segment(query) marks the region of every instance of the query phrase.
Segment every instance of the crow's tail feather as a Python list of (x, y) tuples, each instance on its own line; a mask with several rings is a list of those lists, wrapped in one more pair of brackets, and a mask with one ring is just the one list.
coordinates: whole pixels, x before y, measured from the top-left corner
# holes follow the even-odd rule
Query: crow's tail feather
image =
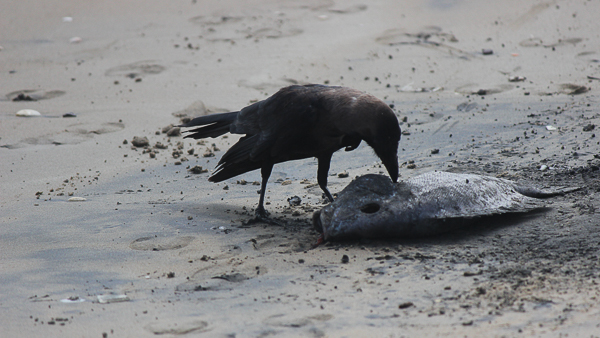
[(210, 137), (214, 138), (224, 134), (230, 131), (230, 124), (235, 121), (239, 112), (230, 112), (226, 113), (208, 115), (195, 118), (189, 122), (179, 126), (182, 127), (191, 127), (200, 126), (197, 128), (186, 131), (188, 133), (184, 138), (202, 139), (203, 138)]

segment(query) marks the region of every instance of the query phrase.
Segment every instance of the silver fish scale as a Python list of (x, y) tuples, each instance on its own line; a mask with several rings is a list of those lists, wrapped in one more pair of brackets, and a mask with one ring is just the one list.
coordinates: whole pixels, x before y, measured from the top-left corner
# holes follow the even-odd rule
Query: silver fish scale
[[(405, 183), (410, 189), (416, 201), (428, 212), (421, 217), (434, 218), (471, 217), (512, 212), (522, 212), (540, 207), (541, 203), (539, 200), (526, 196), (517, 191), (517, 185), (513, 182), (503, 179), (471, 174), (459, 174), (444, 172), (429, 172), (410, 179)], [(431, 205), (431, 208), (424, 208), (426, 205)]]
[(387, 176), (370, 174), (357, 178), (338, 194), (337, 200), (314, 214), (313, 221), (316, 229), (322, 233), (325, 240), (347, 237), (381, 238), (392, 237), (418, 237), (435, 235), (450, 231), (466, 224), (478, 217), (517, 212), (524, 212), (543, 207), (542, 201), (536, 197), (548, 197), (578, 189), (576, 188), (559, 191), (549, 191), (521, 185), (508, 180), (472, 174), (460, 174), (444, 172), (431, 172), (394, 184)]

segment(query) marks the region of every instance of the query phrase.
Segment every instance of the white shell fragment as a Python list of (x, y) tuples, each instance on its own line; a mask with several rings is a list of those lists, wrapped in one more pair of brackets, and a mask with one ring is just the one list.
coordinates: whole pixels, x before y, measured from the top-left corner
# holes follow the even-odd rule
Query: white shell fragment
[(78, 202), (85, 201), (88, 199), (81, 197), (72, 197), (67, 200), (69, 202)]
[(40, 112), (30, 109), (25, 109), (18, 111), (16, 114), (16, 116), (23, 117), (30, 117), (41, 116)]
[(72, 296), (74, 297), (64, 298), (66, 299), (61, 299), (60, 302), (65, 303), (78, 303), (85, 302), (86, 300), (86, 299), (78, 297), (79, 296)]
[(414, 83), (410, 83), (400, 88), (400, 91), (405, 92), (413, 92), (417, 93), (422, 92), (437, 92), (443, 90), (444, 88), (440, 86), (432, 87), (416, 87), (416, 88), (411, 85)]
[(547, 128), (546, 129), (549, 131), (555, 131), (559, 129), (553, 126), (549, 125), (545, 127)]
[(82, 38), (78, 37), (71, 37), (73, 38), (69, 39), (69, 43), (73, 44), (77, 44), (82, 42)]
[(109, 294), (107, 295), (98, 295), (97, 298), (99, 303), (112, 303), (129, 301), (130, 300), (128, 296), (124, 294)]

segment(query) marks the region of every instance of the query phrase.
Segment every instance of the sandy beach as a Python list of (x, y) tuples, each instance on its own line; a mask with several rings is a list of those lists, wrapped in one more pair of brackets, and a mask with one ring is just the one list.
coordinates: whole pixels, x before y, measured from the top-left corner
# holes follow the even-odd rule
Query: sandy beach
[[(122, 337), (183, 336), (230, 337), (423, 337), (427, 336), (496, 337), (537, 336), (600, 337), (600, 115), (598, 89), (600, 82), (600, 1), (367, 1), (204, 1), (36, 2), (27, 0), (3, 4), (0, 20), (0, 337)], [(260, 172), (251, 172), (217, 184), (206, 181), (222, 155), (240, 136), (230, 135), (198, 142), (168, 131), (183, 118), (236, 110), (267, 97), (286, 85), (310, 83), (349, 86), (376, 96), (393, 107), (403, 132), (399, 150), (400, 180), (433, 170), (483, 174), (546, 187), (582, 187), (579, 191), (546, 200), (548, 208), (535, 213), (484, 219), (461, 231), (433, 238), (331, 242), (312, 248), (319, 235), (312, 226), (312, 213), (326, 205), (316, 181), (317, 160), (309, 159), (275, 165), (267, 190), (266, 209), (285, 225), (247, 224), (257, 206)], [(334, 195), (359, 175), (386, 172), (370, 147), (363, 144), (356, 151), (334, 153), (328, 185)], [(149, 139), (146, 148), (132, 145), (135, 136)], [(41, 116), (16, 116), (24, 110), (38, 111)], [(299, 196), (301, 205), (292, 207), (286, 199)]]

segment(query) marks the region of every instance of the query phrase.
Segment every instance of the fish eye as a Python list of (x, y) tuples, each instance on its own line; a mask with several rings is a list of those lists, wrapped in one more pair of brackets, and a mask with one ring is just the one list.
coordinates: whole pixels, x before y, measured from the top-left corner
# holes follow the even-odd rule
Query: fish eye
[(369, 203), (367, 204), (362, 206), (360, 209), (362, 212), (370, 214), (374, 213), (380, 210), (380, 205), (379, 205), (375, 203)]

